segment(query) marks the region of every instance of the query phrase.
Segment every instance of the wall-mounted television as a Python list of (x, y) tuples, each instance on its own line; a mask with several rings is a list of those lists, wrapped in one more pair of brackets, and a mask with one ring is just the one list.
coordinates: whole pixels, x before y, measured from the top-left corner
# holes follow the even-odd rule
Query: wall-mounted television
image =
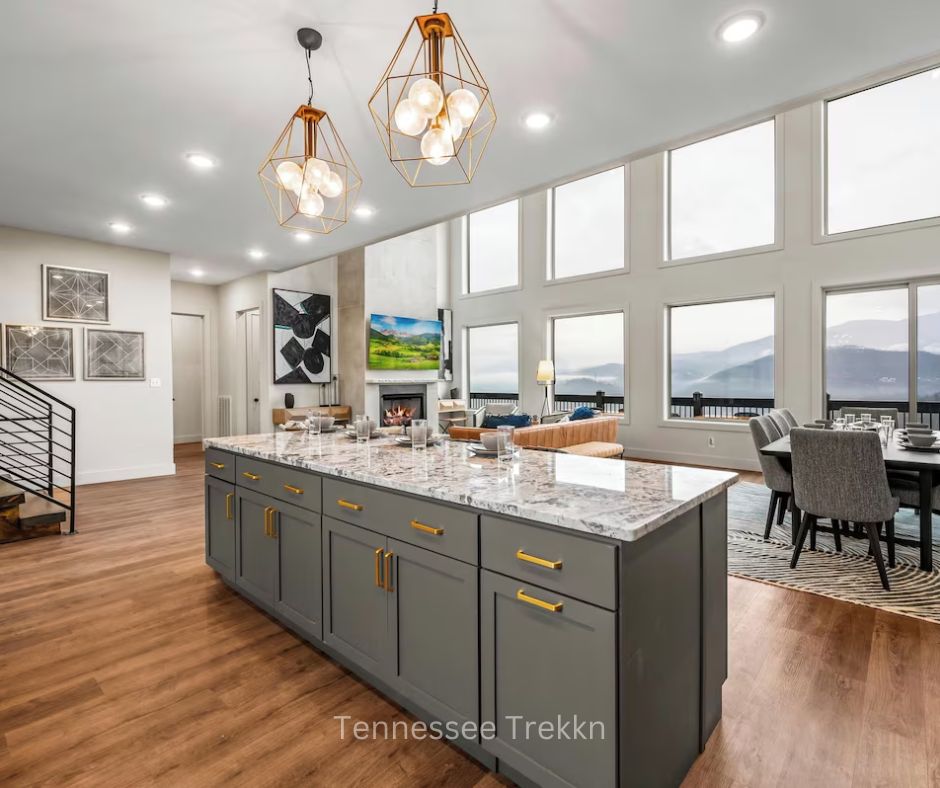
[(438, 320), (421, 320), (412, 318), (372, 314), (370, 321), (368, 353), (368, 368), (373, 369), (398, 370), (437, 370), (440, 366), (442, 335), (442, 323)]

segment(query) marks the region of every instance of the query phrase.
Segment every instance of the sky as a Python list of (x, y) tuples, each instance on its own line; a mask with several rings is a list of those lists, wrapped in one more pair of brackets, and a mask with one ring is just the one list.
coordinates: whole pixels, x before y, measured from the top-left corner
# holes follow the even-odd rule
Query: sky
[(409, 335), (434, 333), (440, 334), (442, 330), (441, 321), (427, 320), (419, 320), (411, 318), (380, 315), (373, 314), (371, 318), (371, 327), (385, 331), (392, 330)]
[(772, 297), (739, 301), (675, 307), (671, 308), (671, 337), (672, 353), (677, 354), (721, 350), (734, 345), (759, 339), (774, 334), (774, 303)]

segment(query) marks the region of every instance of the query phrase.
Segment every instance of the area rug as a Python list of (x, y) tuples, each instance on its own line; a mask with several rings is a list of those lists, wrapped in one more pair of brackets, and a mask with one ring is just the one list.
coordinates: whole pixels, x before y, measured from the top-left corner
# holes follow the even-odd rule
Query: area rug
[[(770, 540), (763, 540), (764, 524), (771, 494), (764, 486), (750, 483), (738, 483), (729, 490), (728, 509), (729, 574), (783, 586), (940, 623), (940, 517), (934, 515), (933, 546), (934, 572), (920, 571), (918, 549), (897, 544), (896, 568), (888, 568), (891, 592), (882, 588), (874, 561), (868, 554), (868, 540), (842, 535), (843, 553), (836, 553), (831, 533), (818, 532), (817, 549), (810, 552), (808, 536), (796, 569), (789, 569), (792, 552), (789, 514), (783, 526), (773, 526)], [(896, 535), (916, 539), (919, 533), (918, 518), (912, 509), (902, 509), (896, 518)]]

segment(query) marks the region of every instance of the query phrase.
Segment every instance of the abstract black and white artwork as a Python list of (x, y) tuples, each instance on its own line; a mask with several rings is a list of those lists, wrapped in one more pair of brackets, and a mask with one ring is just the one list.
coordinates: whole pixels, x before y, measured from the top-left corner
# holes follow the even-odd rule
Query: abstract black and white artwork
[(331, 378), (331, 312), (331, 296), (281, 289), (273, 289), (274, 384), (313, 384), (330, 382)]
[(71, 328), (21, 325), (13, 325), (7, 324), (5, 330), (6, 368), (21, 378), (50, 381), (61, 380), (74, 380), (73, 332)]
[(121, 331), (85, 328), (85, 351), (84, 380), (145, 380), (144, 332)]
[(43, 287), (43, 319), (53, 321), (71, 321), (91, 323), (109, 323), (109, 274), (105, 272), (78, 269), (60, 266), (42, 265)]

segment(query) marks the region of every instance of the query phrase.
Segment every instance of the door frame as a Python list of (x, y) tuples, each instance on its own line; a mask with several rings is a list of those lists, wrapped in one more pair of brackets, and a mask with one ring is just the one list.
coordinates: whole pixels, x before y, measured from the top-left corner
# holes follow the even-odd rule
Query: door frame
[[(171, 370), (172, 368), (172, 361), (175, 356), (172, 340), (172, 322), (174, 317), (188, 317), (200, 319), (200, 334), (202, 365), (202, 374), (200, 381), (199, 407), (201, 423), (201, 435), (198, 440), (215, 435), (211, 420), (210, 395), (212, 376), (209, 362), (211, 350), (209, 343), (209, 336), (207, 330), (206, 315), (196, 313), (180, 311), (171, 311)], [(171, 399), (175, 402), (171, 385)], [(174, 427), (174, 446), (176, 443), (176, 436)], [(175, 386), (175, 376), (172, 382)]]

